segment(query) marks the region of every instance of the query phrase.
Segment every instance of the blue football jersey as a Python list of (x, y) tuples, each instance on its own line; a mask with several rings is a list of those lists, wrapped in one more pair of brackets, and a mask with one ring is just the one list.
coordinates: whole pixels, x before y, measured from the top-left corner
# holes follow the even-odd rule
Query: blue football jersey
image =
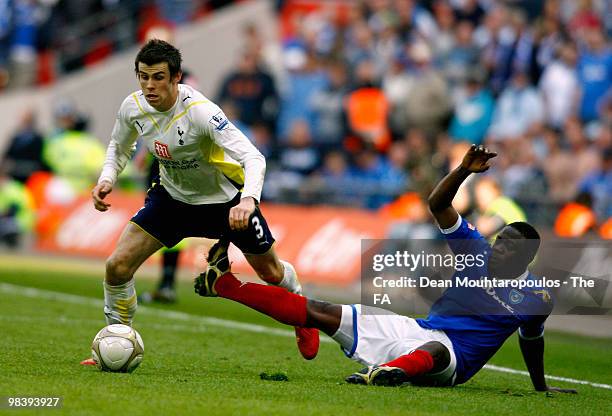
[[(552, 310), (552, 300), (549, 291), (538, 286), (520, 289), (509, 287), (470, 288), (453, 286), (445, 291), (443, 295), (432, 305), (429, 315), (426, 319), (417, 319), (417, 323), (423, 328), (443, 330), (452, 342), (457, 361), (456, 379), (455, 384), (464, 383), (480, 370), (502, 345), (508, 337), (520, 328), (522, 333), (534, 337), (541, 335), (544, 329), (543, 324)], [(456, 225), (448, 230), (443, 230), (449, 246), (455, 254), (483, 254), (486, 260), (481, 268), (475, 266), (454, 274), (453, 283), (456, 277), (471, 279), (480, 279), (488, 275), (488, 258), (491, 252), (491, 247), (485, 238), (469, 223), (460, 217)], [(529, 273), (521, 278), (535, 280), (534, 276)]]

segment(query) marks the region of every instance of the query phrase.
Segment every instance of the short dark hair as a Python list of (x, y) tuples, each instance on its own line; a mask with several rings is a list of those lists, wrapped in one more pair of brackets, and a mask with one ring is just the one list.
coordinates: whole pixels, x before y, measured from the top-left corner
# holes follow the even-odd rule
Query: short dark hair
[(519, 232), (528, 242), (525, 246), (523, 252), (527, 256), (530, 262), (536, 255), (540, 245), (540, 236), (536, 229), (528, 223), (524, 222), (514, 222), (506, 225), (513, 228)]
[(182, 56), (179, 50), (167, 42), (157, 39), (152, 39), (145, 44), (140, 50), (135, 59), (135, 71), (137, 75), (139, 71), (138, 64), (140, 62), (150, 66), (159, 63), (166, 62), (169, 68), (170, 76), (173, 77), (181, 71)]

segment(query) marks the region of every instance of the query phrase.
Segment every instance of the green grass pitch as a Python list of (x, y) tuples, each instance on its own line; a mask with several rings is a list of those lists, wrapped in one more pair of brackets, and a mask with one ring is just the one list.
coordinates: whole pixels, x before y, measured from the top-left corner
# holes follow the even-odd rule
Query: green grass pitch
[[(533, 392), (528, 377), (484, 369), (466, 384), (453, 388), (391, 388), (347, 385), (343, 377), (360, 369), (360, 365), (345, 358), (334, 342), (323, 342), (318, 358), (308, 363), (299, 356), (291, 330), (247, 308), (222, 299), (204, 299), (196, 296), (188, 283), (180, 283), (178, 304), (171, 307), (140, 307), (134, 325), (144, 339), (145, 353), (142, 365), (132, 374), (103, 373), (93, 368), (80, 366), (79, 361), (90, 354), (90, 341), (103, 325), (101, 274), (91, 275), (60, 270), (43, 272), (4, 264), (0, 272), (0, 396), (63, 396), (63, 410), (20, 410), (17, 414), (132, 415), (223, 415), (227, 414), (300, 415), (382, 414), (387, 415), (496, 415), (500, 414), (571, 415), (612, 415), (612, 390), (561, 382), (549, 382), (554, 385), (579, 389), (579, 395), (547, 394)], [(594, 339), (548, 331), (546, 341), (546, 370), (548, 374), (612, 385), (612, 340)], [(524, 370), (517, 340), (514, 335), (490, 362), (495, 365)], [(288, 381), (267, 381), (260, 378), (261, 372), (286, 374)], [(136, 284), (139, 291), (150, 289), (154, 282), (142, 279)], [(0, 414), (16, 414), (13, 410), (0, 410)], [(75, 295), (57, 297), (53, 293)]]

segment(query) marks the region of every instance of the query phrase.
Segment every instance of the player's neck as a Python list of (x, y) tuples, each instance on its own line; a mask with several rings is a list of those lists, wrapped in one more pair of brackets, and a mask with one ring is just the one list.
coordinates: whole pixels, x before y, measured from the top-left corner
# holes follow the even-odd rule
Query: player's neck
[(159, 112), (166, 112), (172, 109), (176, 104), (178, 100), (179, 95), (179, 91), (178, 86), (177, 87), (164, 103), (160, 104), (160, 106), (153, 108)]
[(530, 271), (526, 270), (525, 271), (515, 278), (515, 280), (525, 280), (528, 276)]

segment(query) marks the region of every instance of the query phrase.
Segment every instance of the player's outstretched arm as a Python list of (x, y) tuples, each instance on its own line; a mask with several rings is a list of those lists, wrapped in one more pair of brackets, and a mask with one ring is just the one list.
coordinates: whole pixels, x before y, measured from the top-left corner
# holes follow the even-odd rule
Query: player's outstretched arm
[(536, 391), (551, 391), (565, 393), (577, 394), (577, 391), (573, 389), (565, 389), (556, 387), (548, 386), (545, 379), (544, 372), (543, 356), (544, 354), (544, 337), (542, 336), (532, 339), (526, 339), (519, 336), (519, 340), (520, 348), (534, 387)]
[(440, 181), (429, 197), (429, 207), (431, 212), (441, 228), (445, 229), (451, 227), (457, 222), (458, 214), (456, 210), (452, 207), (452, 202), (460, 186), (467, 178), (472, 173), (479, 173), (488, 170), (490, 166), (489, 160), (498, 154), (494, 152), (491, 152), (482, 145), (478, 146), (473, 144), (464, 157), (461, 164)]
[(93, 188), (92, 193), (92, 197), (95, 208), (100, 211), (106, 211), (112, 205), (104, 201), (105, 197), (112, 192), (113, 185), (107, 181), (102, 181)]

